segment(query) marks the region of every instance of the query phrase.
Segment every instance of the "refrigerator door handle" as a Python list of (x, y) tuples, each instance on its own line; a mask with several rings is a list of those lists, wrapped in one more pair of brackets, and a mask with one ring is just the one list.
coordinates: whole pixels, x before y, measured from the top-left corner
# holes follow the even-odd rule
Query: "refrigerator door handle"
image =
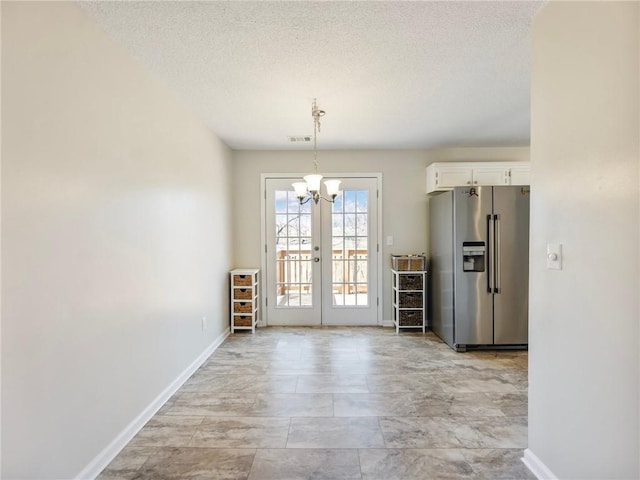
[(486, 254), (486, 262), (488, 271), (487, 278), (487, 293), (492, 294), (494, 290), (494, 270), (493, 266), (494, 258), (493, 258), (495, 249), (494, 246), (494, 233), (495, 235), (493, 217), (492, 215), (487, 215), (487, 242), (488, 246)]
[(494, 293), (499, 294), (501, 293), (501, 257), (500, 253), (501, 249), (501, 237), (500, 233), (501, 219), (499, 214), (494, 215), (494, 228), (495, 226), (494, 241), (495, 246), (494, 253), (495, 262), (494, 273)]

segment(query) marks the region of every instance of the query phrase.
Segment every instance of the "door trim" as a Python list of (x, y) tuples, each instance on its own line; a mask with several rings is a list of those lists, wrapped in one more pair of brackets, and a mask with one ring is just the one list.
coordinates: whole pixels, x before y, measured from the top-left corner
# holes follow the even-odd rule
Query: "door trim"
[[(268, 326), (268, 316), (267, 312), (266, 277), (267, 260), (266, 249), (266, 218), (267, 214), (266, 209), (266, 179), (288, 179), (295, 180), (301, 178), (308, 173), (264, 173), (260, 174), (261, 231), (260, 242), (261, 258), (260, 285), (261, 311), (262, 315), (258, 322), (258, 326)], [(347, 178), (375, 178), (377, 185), (377, 199), (378, 219), (377, 232), (378, 242), (376, 250), (377, 272), (377, 326), (383, 326), (383, 313), (384, 297), (383, 292), (382, 249), (380, 243), (382, 239), (383, 210), (382, 209), (382, 173), (345, 173), (323, 172), (324, 177)]]

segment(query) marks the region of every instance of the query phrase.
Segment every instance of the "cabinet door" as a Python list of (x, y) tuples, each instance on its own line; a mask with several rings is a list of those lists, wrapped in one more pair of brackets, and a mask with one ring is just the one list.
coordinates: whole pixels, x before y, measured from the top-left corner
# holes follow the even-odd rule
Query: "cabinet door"
[(530, 166), (520, 166), (511, 168), (510, 175), (510, 185), (530, 185)]
[(481, 167), (473, 170), (473, 184), (481, 186), (492, 186), (509, 185), (509, 170), (502, 167)]
[(439, 167), (436, 172), (436, 186), (438, 189), (445, 188), (451, 188), (459, 186), (471, 185), (473, 177), (473, 170), (469, 167)]

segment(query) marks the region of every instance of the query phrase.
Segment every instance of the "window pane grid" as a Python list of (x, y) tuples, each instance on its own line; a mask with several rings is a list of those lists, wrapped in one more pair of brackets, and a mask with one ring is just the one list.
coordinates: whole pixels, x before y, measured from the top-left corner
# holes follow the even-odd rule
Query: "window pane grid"
[(301, 205), (293, 191), (279, 190), (275, 192), (276, 252), (276, 263), (277, 307), (299, 307), (312, 305), (312, 287), (311, 280), (312, 276), (311, 243), (311, 209), (309, 204)]
[(334, 203), (332, 210), (332, 289), (334, 306), (369, 306), (368, 285), (368, 190), (345, 190), (341, 196), (341, 200)]

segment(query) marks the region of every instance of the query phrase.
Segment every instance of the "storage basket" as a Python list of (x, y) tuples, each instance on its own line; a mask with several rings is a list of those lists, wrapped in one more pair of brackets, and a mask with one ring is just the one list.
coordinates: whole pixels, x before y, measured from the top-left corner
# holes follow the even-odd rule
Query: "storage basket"
[(423, 308), (423, 300), (421, 292), (399, 292), (399, 308)]
[(423, 310), (400, 310), (399, 315), (399, 326), (423, 326)]
[(399, 271), (424, 271), (426, 267), (425, 261), (425, 257), (420, 255), (392, 255), (392, 269)]
[(243, 289), (245, 288), (238, 289), (234, 288), (234, 299), (251, 299), (253, 290), (251, 289)]
[(423, 290), (423, 274), (414, 275), (410, 275), (404, 274), (399, 276), (399, 290)]
[(252, 313), (252, 303), (250, 302), (234, 302), (234, 313)]
[(250, 315), (238, 315), (234, 316), (234, 326), (237, 327), (251, 327), (252, 325), (253, 317)]
[(233, 282), (234, 286), (252, 286), (252, 275), (234, 275), (234, 277)]

